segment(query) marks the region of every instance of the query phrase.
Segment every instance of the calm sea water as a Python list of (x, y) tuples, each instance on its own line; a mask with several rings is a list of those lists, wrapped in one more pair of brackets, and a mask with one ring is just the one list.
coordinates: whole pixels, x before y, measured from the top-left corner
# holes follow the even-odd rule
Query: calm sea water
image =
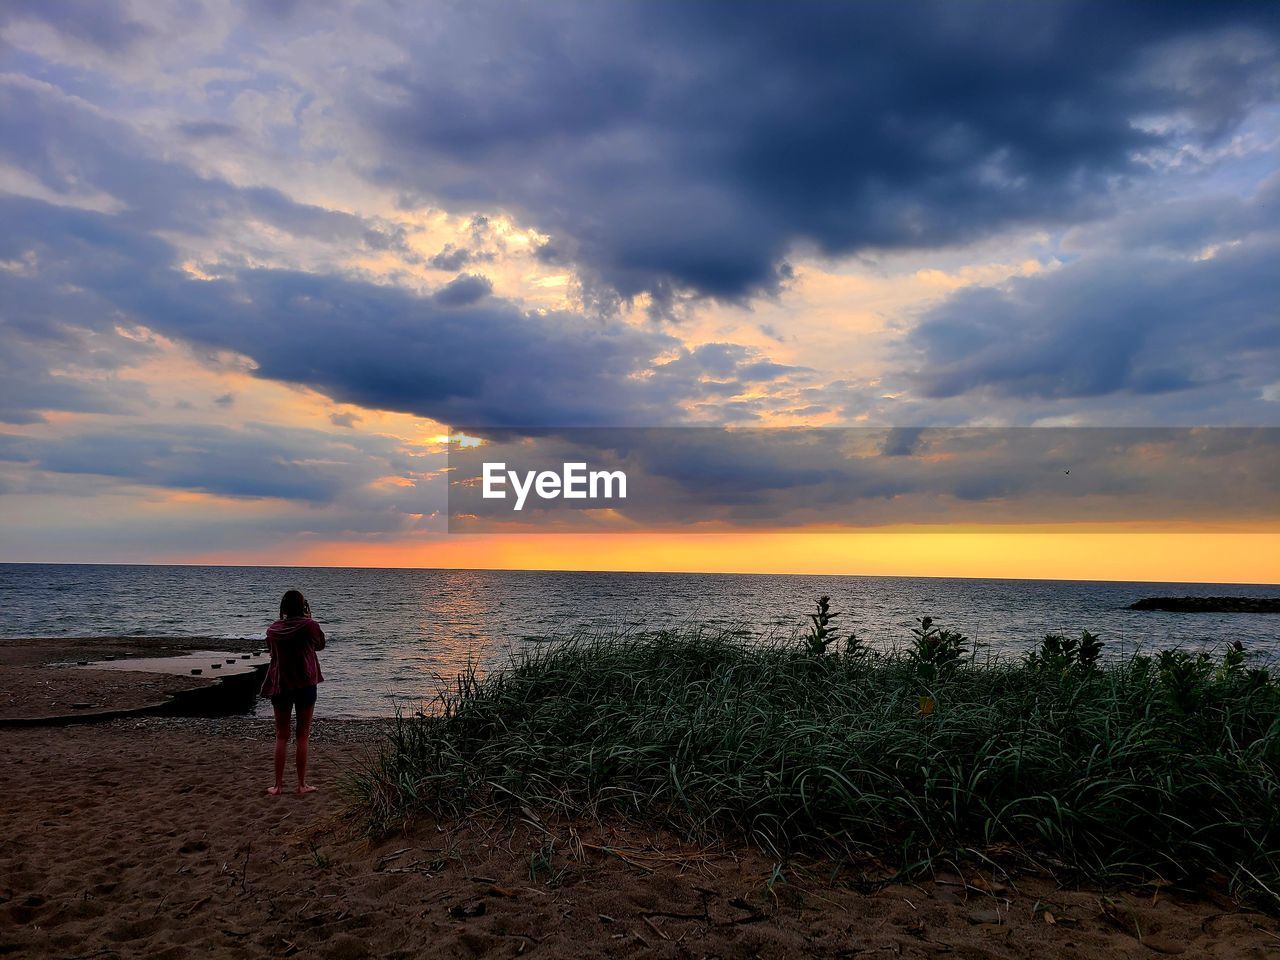
[(1138, 646), (1203, 646), (1238, 639), (1262, 655), (1280, 656), (1280, 615), (1184, 614), (1129, 611), (1125, 606), (1140, 597), (1158, 595), (1221, 595), (1280, 596), (1280, 586), (1269, 586), (822, 576), (525, 572), (455, 570), (0, 564), (0, 638), (89, 636), (258, 637), (274, 618), (280, 593), (294, 587), (304, 590), (331, 641), (324, 654), (324, 710), (334, 716), (390, 715), (398, 701), (413, 707), (471, 660), (483, 668), (503, 663), (518, 649), (582, 629), (641, 630), (687, 625), (744, 630), (749, 636), (788, 635), (801, 629), (817, 595), (830, 594), (845, 627), (880, 645), (905, 641), (917, 617), (928, 615), (999, 652), (1021, 652), (1050, 632), (1095, 631), (1117, 651)]

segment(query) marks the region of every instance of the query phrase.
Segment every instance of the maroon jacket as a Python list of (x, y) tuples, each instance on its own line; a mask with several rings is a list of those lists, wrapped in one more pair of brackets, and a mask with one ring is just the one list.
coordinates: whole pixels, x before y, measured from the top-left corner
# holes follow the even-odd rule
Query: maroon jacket
[(266, 636), (271, 659), (260, 693), (261, 697), (271, 697), (282, 693), (316, 685), (323, 680), (316, 652), (325, 648), (325, 636), (318, 623), (310, 618), (299, 617), (279, 620), (268, 627)]

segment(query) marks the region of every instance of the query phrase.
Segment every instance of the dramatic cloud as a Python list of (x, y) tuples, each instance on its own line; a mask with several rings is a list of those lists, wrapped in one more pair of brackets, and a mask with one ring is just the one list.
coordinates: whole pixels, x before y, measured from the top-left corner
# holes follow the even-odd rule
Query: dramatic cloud
[(916, 381), (926, 396), (944, 398), (982, 391), (996, 396), (1071, 399), (1119, 393), (1156, 394), (1231, 383), (1259, 396), (1280, 366), (1280, 178), (1275, 177), (1247, 203), (1220, 197), (1202, 204), (1176, 204), (1117, 222), (1111, 238), (1095, 238), (1086, 255), (1052, 272), (1013, 280), (1002, 286), (965, 288), (928, 313), (908, 336), (921, 362)]
[(464, 307), (482, 300), (493, 292), (493, 285), (486, 277), (470, 274), (462, 274), (435, 292), (432, 299), (442, 307)]
[(1266, 3), (975, 3), (815, 2), (801, 8), (775, 3), (474, 3), (430, 10), (430, 27), (399, 35), (404, 57), (378, 74), (380, 91), (349, 91), (385, 153), (372, 170), (386, 182), (461, 206), (511, 206), (551, 236), (552, 249), (624, 296), (647, 292), (661, 300), (681, 291), (730, 299), (775, 289), (788, 277), (787, 255), (805, 245), (829, 255), (956, 244), (1014, 225), (1064, 223), (1102, 213), (1125, 183), (1151, 172), (1138, 157), (1182, 144), (1206, 144), (1228, 135), (1255, 104), (1276, 98), (1280, 10)]
[(15, 228), (0, 240), (0, 259), (26, 259), (31, 269), (4, 275), (4, 282), (35, 323), (43, 304), (65, 284), (74, 284), (75, 294), (63, 298), (62, 317), (89, 327), (125, 321), (205, 346), (233, 351), (255, 360), (259, 377), (308, 386), (335, 399), (367, 407), (413, 413), (445, 423), (541, 425), (642, 424), (680, 421), (686, 403), (735, 395), (799, 371), (762, 360), (746, 348), (715, 343), (691, 351), (663, 332), (601, 322), (573, 313), (532, 313), (490, 295), (491, 285), (483, 278), (464, 275), (428, 294), (336, 275), (260, 269), (229, 270), (218, 278), (199, 279), (177, 268), (175, 251), (156, 238), (131, 232), (110, 215), (14, 199), (0, 201), (0, 214)]
[[(898, 427), (855, 456), (814, 443), (779, 447), (683, 443), (634, 452), (636, 467), (697, 518), (711, 497), (729, 525), (843, 516), (885, 522), (899, 509), (979, 504), (977, 515), (1012, 519), (1005, 502), (1034, 500), (1057, 453), (958, 452), (916, 428), (941, 424), (1275, 424), (1280, 403), (1280, 5), (1269, 3), (939, 0), (840, 2), (439, 2), (416, 4), (17, 1), (0, 10), (0, 475), (0, 491), (56, 513), (59, 497), (116, 497), (234, 507), (240, 527), (361, 539), (429, 529), (444, 481), (415, 455), (448, 427), (502, 428), (865, 423)], [(1236, 457), (1243, 483), (1265, 486), (1236, 449), (1191, 445), (1104, 465), (1071, 448), (1072, 488), (1133, 501), (1174, 458)], [(953, 457), (945, 484), (922, 473), (933, 455)]]

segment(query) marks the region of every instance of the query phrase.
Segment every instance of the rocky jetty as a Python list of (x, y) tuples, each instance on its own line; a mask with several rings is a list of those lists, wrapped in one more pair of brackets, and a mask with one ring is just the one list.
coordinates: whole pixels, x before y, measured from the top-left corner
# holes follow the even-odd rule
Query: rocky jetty
[(1280, 598), (1228, 597), (1215, 597), (1186, 596), (1182, 597), (1154, 597), (1141, 599), (1130, 605), (1129, 609), (1177, 612), (1221, 612), (1244, 613), (1280, 613)]

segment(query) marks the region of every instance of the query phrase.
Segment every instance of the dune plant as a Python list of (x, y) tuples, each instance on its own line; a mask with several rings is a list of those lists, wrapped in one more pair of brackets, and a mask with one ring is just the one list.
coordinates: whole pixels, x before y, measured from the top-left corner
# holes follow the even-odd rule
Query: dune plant
[(1027, 664), (1032, 670), (1064, 673), (1072, 670), (1087, 671), (1096, 669), (1101, 656), (1103, 645), (1100, 639), (1086, 630), (1077, 638), (1051, 634), (1044, 637), (1039, 648), (1027, 655)]
[[(803, 637), (804, 647), (810, 655), (821, 656), (827, 653), (829, 647), (840, 638), (834, 622), (842, 614), (830, 610), (830, 597), (824, 594), (816, 601), (817, 611), (808, 615), (811, 625)], [(844, 653), (853, 654), (860, 652), (860, 646), (855, 633), (845, 636)]]
[[(691, 838), (738, 837), (784, 858), (800, 850), (836, 856), (872, 854), (902, 868), (944, 857), (1019, 855), (1070, 876), (1190, 884), (1223, 874), (1237, 890), (1268, 899), (1280, 884), (1280, 683), (1272, 666), (1245, 668), (1243, 656), (1201, 657), (1196, 652), (1104, 658), (1091, 642), (1043, 644), (1036, 657), (972, 659), (966, 639), (923, 618), (908, 650), (864, 658), (814, 654), (810, 640), (755, 642), (695, 630), (648, 635), (584, 636), (526, 651), (507, 668), (479, 677), (469, 670), (419, 716), (399, 718), (355, 784), (372, 830), (393, 829), (417, 816), (535, 808), (546, 816), (635, 818), (680, 831)], [(922, 685), (939, 706), (925, 715), (920, 707)], [(1045, 669), (1046, 653), (1062, 658), (1068, 668)]]
[(918, 621), (921, 626), (912, 629), (913, 642), (907, 656), (924, 680), (932, 681), (952, 673), (972, 652), (968, 644), (968, 638), (958, 632), (942, 629), (934, 625), (933, 618), (926, 616)]

